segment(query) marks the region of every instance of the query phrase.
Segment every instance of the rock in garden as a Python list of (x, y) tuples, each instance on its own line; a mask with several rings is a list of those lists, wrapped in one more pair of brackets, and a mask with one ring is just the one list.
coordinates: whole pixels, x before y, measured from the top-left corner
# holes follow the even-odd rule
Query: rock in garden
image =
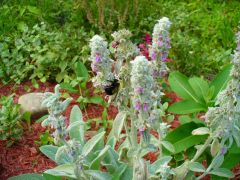
[(47, 108), (41, 106), (44, 96), (44, 94), (42, 93), (29, 93), (24, 95), (23, 95), (19, 97), (18, 104), (22, 105), (21, 106), (21, 113), (24, 114), (26, 112), (30, 112), (31, 114), (31, 119), (37, 119), (44, 115), (48, 113)]

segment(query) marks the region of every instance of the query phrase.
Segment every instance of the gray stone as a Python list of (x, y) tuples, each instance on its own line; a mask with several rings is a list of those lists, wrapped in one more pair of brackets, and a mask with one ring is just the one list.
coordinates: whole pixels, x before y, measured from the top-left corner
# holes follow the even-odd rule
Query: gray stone
[(21, 113), (24, 114), (26, 112), (30, 112), (31, 114), (31, 119), (37, 119), (48, 113), (47, 108), (41, 106), (44, 96), (44, 94), (42, 93), (27, 93), (29, 94), (25, 94), (19, 97), (18, 104), (22, 105), (21, 106)]

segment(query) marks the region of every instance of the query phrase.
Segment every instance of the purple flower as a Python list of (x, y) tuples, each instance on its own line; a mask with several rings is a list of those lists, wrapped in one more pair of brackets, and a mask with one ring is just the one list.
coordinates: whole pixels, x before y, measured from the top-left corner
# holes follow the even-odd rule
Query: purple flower
[(163, 41), (159, 40), (161, 41), (158, 41), (159, 48), (160, 47), (164, 46), (163, 45)]
[(144, 107), (143, 108), (146, 113), (149, 109), (149, 103), (144, 103)]
[(161, 55), (161, 60), (165, 62), (166, 62), (168, 53), (167, 52), (163, 52)]
[(161, 70), (160, 72), (160, 76), (163, 77), (165, 77), (167, 75), (167, 71), (165, 70)]
[(142, 127), (138, 129), (140, 134), (143, 135), (143, 134), (145, 130), (145, 129), (146, 128)]
[(223, 147), (221, 150), (221, 155), (225, 155), (227, 151), (227, 148)]
[(141, 102), (139, 101), (137, 101), (135, 105), (135, 110), (140, 111), (141, 109)]
[(101, 62), (101, 56), (100, 55), (96, 55), (95, 59), (97, 63)]
[(112, 48), (117, 48), (118, 44), (117, 42), (113, 42), (112, 44)]
[(152, 76), (155, 78), (159, 77), (159, 72), (156, 68), (155, 70), (154, 68)]
[(145, 93), (144, 92), (144, 88), (143, 87), (139, 87), (136, 89), (136, 93), (141, 94)]
[(157, 59), (157, 55), (156, 52), (153, 52), (151, 56), (152, 60), (156, 61), (155, 60)]

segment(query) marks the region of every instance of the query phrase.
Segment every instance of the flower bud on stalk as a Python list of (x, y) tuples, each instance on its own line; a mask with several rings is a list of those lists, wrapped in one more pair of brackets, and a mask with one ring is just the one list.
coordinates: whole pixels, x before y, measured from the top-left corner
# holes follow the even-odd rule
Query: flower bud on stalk
[(167, 17), (164, 17), (160, 19), (157, 24), (155, 24), (153, 32), (152, 46), (150, 48), (150, 56), (153, 62), (154, 71), (153, 72), (153, 76), (157, 78), (157, 77), (161, 77), (165, 76), (168, 70), (167, 66), (166, 66), (165, 62), (169, 61), (168, 60), (167, 58), (169, 53), (169, 49), (171, 48), (170, 42), (169, 31), (171, 24), (171, 23)]
[(139, 119), (137, 123), (138, 128), (143, 128), (147, 122), (146, 122), (149, 117), (149, 113), (151, 109), (153, 104), (154, 104), (152, 96), (152, 90), (154, 82), (151, 71), (150, 66), (150, 62), (143, 56), (137, 56), (134, 61), (130, 62), (132, 63), (131, 79), (131, 86), (133, 90), (133, 96), (132, 98), (133, 106), (135, 110), (138, 114)]
[(108, 45), (106, 41), (101, 37), (97, 35), (95, 35), (90, 41), (91, 54), (90, 61), (92, 62), (91, 65), (92, 70), (96, 73), (96, 75), (93, 79), (93, 85), (102, 87), (109, 83), (107, 82), (110, 81), (114, 79), (114, 77), (111, 71), (112, 71), (112, 62), (113, 62), (109, 57), (110, 53), (107, 47)]

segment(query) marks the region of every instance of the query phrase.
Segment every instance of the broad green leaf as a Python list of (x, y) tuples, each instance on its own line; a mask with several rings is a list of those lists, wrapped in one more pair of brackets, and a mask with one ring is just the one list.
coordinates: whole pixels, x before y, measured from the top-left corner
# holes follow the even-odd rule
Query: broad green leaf
[(92, 162), (90, 166), (90, 169), (95, 170), (99, 169), (101, 164), (101, 162), (106, 155), (107, 155), (107, 151), (108, 151), (110, 147), (111, 146), (107, 145), (103, 148), (105, 149), (102, 149), (98, 155)]
[(61, 88), (70, 92), (71, 93), (76, 93), (79, 91), (74, 88), (68, 83), (61, 83), (60, 86)]
[(172, 90), (175, 92), (181, 97), (186, 100), (191, 100), (197, 103), (200, 103), (201, 101), (201, 100), (195, 93), (188, 81), (188, 78), (184, 75), (179, 72), (173, 72), (169, 74), (169, 79), (168, 79)]
[(85, 65), (80, 61), (78, 62), (77, 62), (76, 66), (76, 70), (75, 70), (77, 77), (83, 77), (85, 81), (87, 81), (89, 76), (88, 71)]
[(9, 180), (45, 180), (45, 178), (40, 174), (30, 173), (32, 174), (24, 174), (16, 176), (14, 176), (7, 179)]
[(206, 171), (203, 165), (197, 162), (190, 162), (188, 165), (189, 170), (196, 172), (205, 172)]
[(214, 170), (210, 172), (210, 174), (215, 175), (222, 177), (230, 178), (234, 178), (234, 173), (228, 169), (224, 168), (217, 168), (219, 169), (214, 169)]
[(26, 23), (22, 21), (17, 24), (17, 28), (22, 32), (24, 32), (28, 31), (28, 27)]
[(55, 176), (68, 177), (77, 179), (76, 178), (74, 171), (74, 165), (72, 164), (62, 164), (64, 165), (60, 165), (52, 169), (47, 170), (43, 173), (48, 174)]
[(188, 123), (187, 123), (180, 126), (169, 133), (164, 140), (168, 141), (173, 144), (174, 148), (175, 148), (175, 152), (174, 154), (184, 151), (189, 148), (202, 142), (206, 139), (207, 135), (199, 136), (194, 136), (192, 135), (192, 131), (197, 128), (202, 126), (202, 124), (199, 124), (192, 122)]
[(48, 174), (43, 173), (44, 180), (62, 180), (62, 177), (59, 177)]
[(175, 149), (175, 154), (184, 151), (193, 146), (201, 143), (205, 141), (207, 137), (207, 135), (203, 135), (195, 136), (191, 135), (193, 136), (189, 136), (175, 143), (173, 143), (173, 145)]
[(74, 139), (78, 140), (83, 146), (84, 142), (85, 127), (84, 123), (82, 113), (80, 109), (76, 104), (72, 109), (70, 115), (70, 126), (74, 124), (74, 123), (78, 125), (73, 127), (72, 127), (69, 133), (70, 134), (70, 138), (72, 139), (76, 138)]
[(88, 170), (84, 171), (86, 174), (92, 177), (93, 177), (94, 180), (112, 180), (112, 176), (108, 173), (96, 170)]
[(195, 135), (202, 135), (209, 134), (210, 133), (209, 128), (205, 127), (202, 127), (198, 128), (192, 131), (192, 134)]
[(194, 78), (190, 78), (189, 81), (188, 79), (189, 83), (197, 96), (204, 102), (206, 100), (207, 94), (209, 90), (209, 86), (207, 81), (206, 81), (201, 78), (197, 77), (192, 77)]
[(119, 139), (119, 137), (121, 133), (124, 123), (125, 120), (127, 116), (127, 112), (125, 111), (120, 111), (117, 115), (113, 123), (113, 129), (114, 137), (115, 135), (116, 139)]
[(92, 150), (97, 143), (102, 139), (105, 133), (105, 131), (104, 131), (100, 133), (99, 133), (94, 136), (88, 141), (87, 141), (82, 150), (82, 154), (83, 156), (87, 156)]
[(177, 102), (173, 104), (169, 107), (168, 112), (172, 113), (181, 114), (186, 114), (198, 112), (204, 111), (208, 110), (206, 109), (208, 108), (203, 105), (195, 102), (191, 100), (183, 100), (185, 101)]
[(232, 65), (227, 65), (215, 78), (210, 84), (210, 88), (212, 86), (216, 87), (214, 89), (215, 91), (214, 92), (213, 99), (215, 99), (218, 93), (224, 89), (225, 89), (225, 88), (227, 84), (230, 79), (229, 73), (230, 75), (230, 70), (232, 69)]
[(89, 103), (97, 104), (104, 105), (105, 103), (105, 102), (101, 96), (91, 96), (93, 97), (89, 98)]
[(29, 11), (30, 12), (37, 15), (40, 15), (41, 13), (40, 9), (34, 6), (27, 6), (27, 8)]
[[(55, 156), (59, 147), (51, 145), (45, 145), (40, 147), (40, 151), (45, 155), (52, 160), (56, 162), (55, 160)], [(63, 164), (68, 162), (68, 161), (67, 159), (63, 157), (59, 162), (59, 164)]]

